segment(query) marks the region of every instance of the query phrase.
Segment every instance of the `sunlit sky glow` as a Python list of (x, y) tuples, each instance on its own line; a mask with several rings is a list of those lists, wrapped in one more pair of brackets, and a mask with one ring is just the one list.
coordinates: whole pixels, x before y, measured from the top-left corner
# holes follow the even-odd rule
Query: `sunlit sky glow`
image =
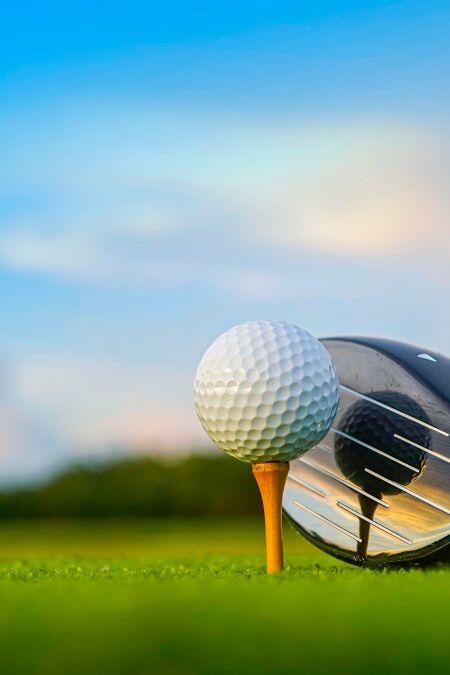
[(132, 0), (127, 3), (76, 3), (76, 9), (48, 1), (2, 10), (4, 34), (0, 43), (0, 291), (2, 307), (0, 345), (0, 480), (40, 474), (65, 462), (130, 448), (135, 451), (188, 449), (205, 440), (192, 408), (191, 387), (197, 360), (211, 340), (229, 326), (250, 318), (285, 318), (317, 334), (379, 334), (450, 353), (449, 79), (448, 2), (390, 2), (242, 3), (211, 8), (211, 3), (173, 2), (156, 7)]

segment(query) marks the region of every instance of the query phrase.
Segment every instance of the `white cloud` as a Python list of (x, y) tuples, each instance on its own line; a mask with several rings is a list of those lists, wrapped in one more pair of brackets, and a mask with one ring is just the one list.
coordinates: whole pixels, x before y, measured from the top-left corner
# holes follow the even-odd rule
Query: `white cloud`
[[(313, 129), (316, 151), (315, 156), (309, 155), (310, 167), (304, 165), (290, 171), (270, 189), (265, 188), (261, 217), (254, 227), (254, 237), (260, 240), (262, 236), (275, 245), (333, 253), (337, 255), (370, 257), (385, 256), (404, 258), (423, 249), (424, 240), (428, 249), (442, 250), (442, 242), (450, 218), (447, 179), (442, 173), (442, 153), (450, 155), (450, 148), (439, 144), (439, 133), (432, 138), (421, 130), (381, 124), (324, 130), (323, 134)], [(324, 152), (328, 142), (335, 152)], [(302, 154), (301, 143), (296, 150)]]
[(80, 234), (75, 231), (50, 233), (40, 232), (34, 232), (29, 229), (21, 229), (14, 231), (7, 231), (0, 238), (0, 257), (7, 266), (15, 269), (33, 271), (57, 276), (94, 279), (102, 276), (101, 271), (102, 266), (95, 238)]
[(161, 452), (186, 451), (205, 447), (207, 440), (193, 411), (190, 407), (180, 407), (170, 406), (163, 408), (153, 405), (134, 409), (124, 406), (124, 410), (111, 416), (107, 415), (96, 420), (86, 429), (76, 436), (74, 449), (79, 452), (87, 449), (91, 452), (104, 448), (108, 450), (118, 447), (135, 452)]
[(39, 413), (40, 417), (53, 426), (64, 440), (66, 449), (75, 454), (97, 452), (119, 446), (136, 451), (187, 449), (196, 445), (205, 445), (205, 438), (195, 414), (192, 402), (192, 374), (169, 371), (143, 365), (121, 364), (110, 362), (55, 357), (51, 359), (23, 360), (16, 372), (16, 387), (22, 401)]
[(13, 481), (22, 481), (47, 475), (48, 471), (54, 468), (63, 458), (61, 440), (54, 431), (52, 423), (47, 425), (37, 414), (33, 406), (26, 405), (17, 395), (15, 388), (15, 370), (10, 368), (7, 378), (2, 370), (2, 381), (0, 393), (0, 485)]
[(251, 268), (246, 269), (238, 268), (232, 271), (229, 271), (222, 275), (222, 281), (219, 276), (215, 279), (218, 286), (234, 296), (244, 301), (248, 301), (257, 303), (269, 301), (276, 299), (280, 291), (280, 279), (278, 275), (263, 269)]
[(291, 251), (325, 253), (348, 258), (374, 258), (413, 259), (426, 251), (435, 263), (428, 273), (448, 280), (449, 238), (450, 205), (446, 180), (450, 151), (444, 130), (393, 120), (264, 120), (192, 110), (164, 109), (108, 103), (108, 116), (101, 106), (86, 103), (60, 117), (63, 122), (50, 118), (38, 132), (27, 117), (15, 121), (15, 133), (7, 145), (3, 185), (13, 190), (39, 190), (49, 203), (24, 216), (24, 224), (3, 219), (3, 231), (0, 235), (0, 259), (5, 266), (87, 281), (167, 287), (199, 281), (235, 293), (243, 290), (256, 300), (277, 294), (272, 271), (251, 262), (254, 246)]

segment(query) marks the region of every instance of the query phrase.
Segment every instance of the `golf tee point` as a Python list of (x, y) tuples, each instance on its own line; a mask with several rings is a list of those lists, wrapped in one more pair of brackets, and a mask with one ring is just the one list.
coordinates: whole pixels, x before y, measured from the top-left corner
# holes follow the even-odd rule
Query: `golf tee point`
[(265, 525), (267, 573), (271, 574), (280, 572), (284, 569), (283, 552), (282, 511), (282, 502), (283, 492), (289, 469), (289, 462), (269, 462), (252, 464), (252, 470), (259, 488), (263, 504)]

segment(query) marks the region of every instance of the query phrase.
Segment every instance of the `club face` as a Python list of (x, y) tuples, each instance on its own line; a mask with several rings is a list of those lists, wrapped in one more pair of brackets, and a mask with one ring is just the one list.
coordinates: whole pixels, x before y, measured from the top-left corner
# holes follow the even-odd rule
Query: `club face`
[(292, 462), (283, 499), (284, 512), (297, 530), (324, 551), (351, 563), (373, 566), (420, 564), (449, 558), (450, 544), (450, 360), (440, 355), (392, 341), (363, 338), (330, 338), (322, 341), (334, 360), (341, 384), (341, 401), (332, 428), (322, 443), (302, 457)]

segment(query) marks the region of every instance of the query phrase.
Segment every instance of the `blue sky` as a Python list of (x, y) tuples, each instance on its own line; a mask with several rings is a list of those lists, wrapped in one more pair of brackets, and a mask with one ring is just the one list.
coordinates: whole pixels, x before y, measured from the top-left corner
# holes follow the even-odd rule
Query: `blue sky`
[(204, 439), (192, 409), (191, 386), (196, 363), (211, 339), (231, 325), (252, 318), (285, 318), (321, 335), (353, 333), (384, 335), (450, 353), (449, 273), (449, 17), (448, 3), (426, 2), (205, 3), (78, 3), (72, 7), (43, 2), (2, 8), (0, 51), (0, 368), (4, 379), (0, 389), (0, 481), (37, 475), (62, 464), (129, 448), (133, 451), (188, 449)]

